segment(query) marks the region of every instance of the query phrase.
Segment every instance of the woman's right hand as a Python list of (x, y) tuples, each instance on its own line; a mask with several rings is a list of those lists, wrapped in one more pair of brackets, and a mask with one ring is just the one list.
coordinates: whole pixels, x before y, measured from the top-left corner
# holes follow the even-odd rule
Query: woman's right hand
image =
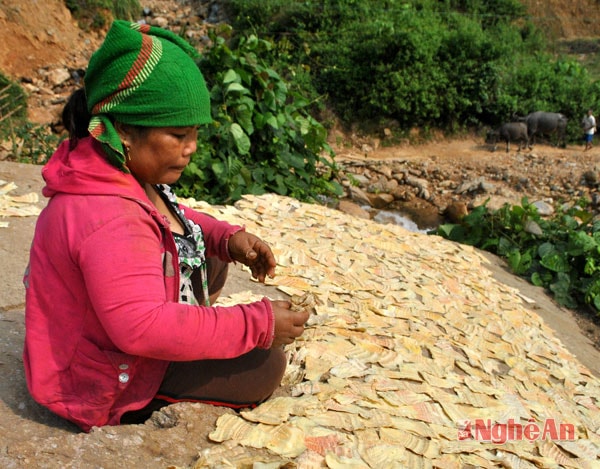
[(271, 301), (274, 316), (275, 328), (272, 348), (279, 347), (283, 345), (291, 344), (297, 337), (301, 336), (304, 330), (304, 326), (309, 317), (310, 313), (308, 310), (298, 311), (289, 310), (291, 305), (289, 301)]

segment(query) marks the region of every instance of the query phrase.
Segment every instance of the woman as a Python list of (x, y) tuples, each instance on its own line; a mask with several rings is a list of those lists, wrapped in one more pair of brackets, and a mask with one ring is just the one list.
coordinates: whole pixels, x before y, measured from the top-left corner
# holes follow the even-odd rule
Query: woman
[(240, 407), (252, 406), (268, 398), (281, 382), (286, 362), (282, 347), (301, 335), (309, 313), (290, 311), (288, 302), (264, 300), (230, 307), (211, 307), (223, 286), (229, 261), (244, 262), (259, 281), (274, 275), (275, 260), (268, 245), (239, 226), (234, 226), (176, 204), (168, 185), (176, 182), (196, 149), (197, 126), (211, 122), (209, 96), (205, 82), (191, 55), (194, 48), (167, 30), (115, 20), (99, 50), (92, 55), (85, 77), (85, 92), (74, 92), (62, 115), (70, 134), (42, 170), (46, 185), (42, 193), (50, 199), (37, 223), (26, 276), (26, 325), (24, 363), (29, 391), (36, 401), (89, 432), (91, 427), (141, 421), (156, 409), (172, 401), (193, 400)]

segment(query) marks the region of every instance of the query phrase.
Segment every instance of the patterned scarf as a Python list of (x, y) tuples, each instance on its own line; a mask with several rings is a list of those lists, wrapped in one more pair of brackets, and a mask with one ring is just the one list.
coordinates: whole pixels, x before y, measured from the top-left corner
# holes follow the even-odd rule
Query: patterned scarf
[(183, 39), (168, 30), (120, 20), (115, 20), (101, 47), (92, 55), (85, 76), (85, 88), (89, 111), (92, 116), (89, 126), (90, 135), (102, 143), (111, 162), (123, 171), (128, 172), (125, 162), (126, 155), (120, 138), (113, 124), (116, 120), (125, 124), (152, 127), (171, 127), (201, 125), (211, 122), (209, 93), (202, 75), (194, 59), (198, 57), (197, 51)]

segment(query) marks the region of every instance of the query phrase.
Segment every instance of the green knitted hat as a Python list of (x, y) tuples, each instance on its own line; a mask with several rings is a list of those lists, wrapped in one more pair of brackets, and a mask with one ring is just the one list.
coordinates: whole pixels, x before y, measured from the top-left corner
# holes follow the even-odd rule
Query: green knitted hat
[(170, 127), (199, 125), (211, 122), (209, 94), (203, 77), (194, 59), (198, 57), (197, 51), (183, 39), (168, 30), (120, 20), (115, 20), (112, 25), (102, 45), (91, 57), (84, 79), (89, 112), (92, 116), (89, 126), (90, 135), (102, 143), (112, 163), (126, 171), (124, 150), (118, 134), (113, 125), (114, 120), (126, 124), (153, 127)]

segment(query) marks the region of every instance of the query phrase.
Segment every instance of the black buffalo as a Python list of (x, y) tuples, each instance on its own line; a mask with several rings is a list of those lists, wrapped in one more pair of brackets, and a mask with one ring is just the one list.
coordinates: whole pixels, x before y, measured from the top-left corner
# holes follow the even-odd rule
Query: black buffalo
[(566, 129), (568, 120), (566, 116), (560, 113), (537, 111), (527, 115), (523, 120), (526, 123), (529, 137), (528, 147), (531, 148), (535, 142), (535, 135), (544, 135), (549, 136), (553, 134), (557, 134), (556, 145), (561, 144), (565, 146)]
[(523, 122), (512, 122), (503, 124), (498, 129), (488, 132), (486, 142), (493, 145), (492, 151), (496, 151), (498, 141), (502, 141), (506, 142), (506, 152), (510, 152), (510, 142), (518, 142), (519, 144), (518, 151), (528, 145), (528, 134), (527, 125)]

